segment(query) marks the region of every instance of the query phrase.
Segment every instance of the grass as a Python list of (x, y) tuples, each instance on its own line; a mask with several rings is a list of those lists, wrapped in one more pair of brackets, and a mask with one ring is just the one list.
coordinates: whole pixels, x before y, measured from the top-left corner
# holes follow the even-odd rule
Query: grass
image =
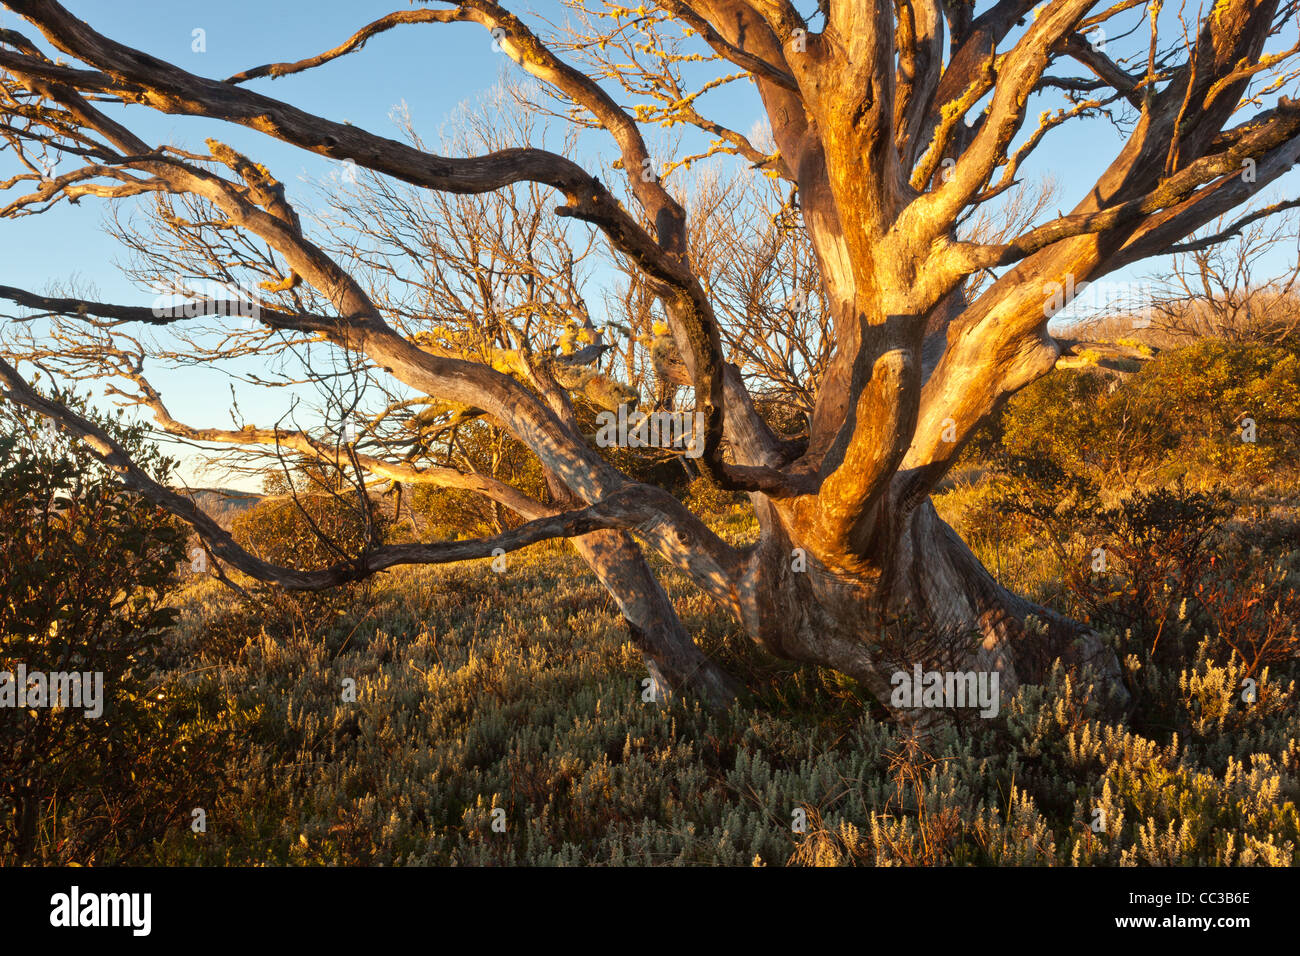
[[(688, 702), (645, 703), (641, 691), (645, 669), (604, 592), (561, 545), (542, 545), (512, 557), (508, 573), (494, 574), (486, 561), (459, 567), (406, 569), (386, 575), (329, 621), (308, 628), (256, 616), (211, 580), (194, 584), (181, 596), (182, 620), (169, 639), (169, 659), (243, 727), (240, 754), (228, 766), (205, 833), (176, 831), (150, 849), (150, 861), (189, 864), (542, 865), (1291, 864), (1299, 838), (1300, 725), (1293, 682), (1272, 680), (1258, 704), (1235, 703), (1240, 666), (1216, 664), (1206, 641), (1176, 673), (1147, 669), (1141, 684), (1168, 714), (1169, 728), (1141, 733), (1101, 718), (1087, 690), (1058, 675), (1047, 687), (1026, 689), (995, 719), (952, 728), (925, 753), (830, 673), (762, 661), (708, 602), (669, 581), (687, 625), (707, 648), (766, 689), (724, 715), (709, 715)], [(355, 680), (356, 702), (344, 700), (344, 680)]]

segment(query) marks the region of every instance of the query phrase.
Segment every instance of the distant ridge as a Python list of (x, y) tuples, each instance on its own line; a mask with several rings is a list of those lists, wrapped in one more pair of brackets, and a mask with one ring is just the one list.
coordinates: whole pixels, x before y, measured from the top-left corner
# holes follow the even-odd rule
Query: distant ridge
[(219, 488), (192, 488), (188, 489), (177, 489), (179, 493), (186, 495), (193, 499), (198, 506), (224, 529), (230, 532), (233, 521), (241, 514), (258, 504), (265, 496), (256, 492)]

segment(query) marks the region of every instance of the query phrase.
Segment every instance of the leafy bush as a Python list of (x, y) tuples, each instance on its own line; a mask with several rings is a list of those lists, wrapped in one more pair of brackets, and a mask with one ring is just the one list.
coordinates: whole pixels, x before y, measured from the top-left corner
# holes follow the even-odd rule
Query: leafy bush
[[(469, 463), (459, 467), (500, 480), (544, 503), (550, 500), (546, 481), (539, 461), (523, 444), (503, 430), (479, 420), (456, 427), (455, 434), (456, 460)], [(513, 512), (475, 492), (426, 484), (409, 485), (411, 507), (427, 524), (425, 537), (446, 540), (495, 534), (522, 522)]]
[(1070, 587), (1085, 618), (1099, 628), (1133, 632), (1158, 642), (1171, 613), (1190, 595), (1207, 568), (1206, 542), (1231, 511), (1224, 493), (1190, 492), (1180, 486), (1137, 492), (1119, 501), (1115, 507), (1097, 510), (1089, 516), (1085, 534), (1099, 560), (1086, 565), (1081, 562), (1071, 565)]
[(1109, 374), (1090, 369), (1062, 370), (1036, 382), (1010, 401), (1001, 428), (1001, 453), (1024, 459), (1041, 458), (1054, 461), (1067, 470), (1101, 481), (1130, 483), (1149, 476), (1154, 467), (1177, 443), (1176, 422), (1134, 407), (1131, 390)]
[(1264, 483), (1283, 473), (1295, 477), (1294, 449), (1300, 437), (1300, 355), (1296, 345), (1244, 344), (1205, 339), (1186, 347), (1165, 351), (1125, 378), (1097, 368), (1061, 370), (1028, 386), (1009, 401), (998, 420), (975, 441), (967, 457), (983, 460), (995, 451), (1021, 458), (1047, 458), (1075, 474), (1086, 475), (1110, 487), (1137, 487), (1147, 483), (1168, 483), (1182, 477), (1193, 483)]
[(688, 487), (684, 502), (692, 511), (706, 520), (727, 515), (733, 509), (746, 506), (748, 499), (744, 492), (732, 492), (721, 489), (705, 475), (701, 475), (692, 481)]
[(389, 521), (377, 508), (366, 509), (354, 499), (340, 495), (318, 493), (264, 500), (238, 516), (232, 523), (232, 535), (242, 547), (268, 562), (297, 570), (313, 570), (348, 561), (382, 539)]
[[(1168, 462), (1170, 476), (1185, 474), (1194, 467), (1214, 480), (1236, 479), (1255, 484), (1267, 481), (1281, 469), (1294, 469), (1296, 444), (1300, 436), (1300, 357), (1294, 347), (1231, 343), (1208, 338), (1185, 348), (1163, 352), (1134, 381), (1134, 404), (1138, 412), (1151, 418), (1164, 418), (1178, 435), (1177, 459)], [(1253, 423), (1253, 435), (1247, 435), (1247, 424)]]
[(468, 490), (421, 484), (412, 486), (410, 497), (410, 507), (425, 523), (426, 538), (437, 540), (455, 540), (465, 537), (480, 537), (499, 533), (498, 523), (508, 528), (520, 522), (509, 510), (493, 507), (493, 503), (482, 495)]
[(1245, 662), (1245, 677), (1255, 677), (1264, 667), (1295, 662), (1300, 656), (1300, 551), (1292, 551), (1274, 561), (1259, 555), (1253, 560), (1231, 562), (1217, 555), (1210, 558), (1206, 574), (1194, 586), (1195, 599), (1207, 617), (1210, 628), (1224, 647)]
[[(169, 828), (179, 825), (217, 782), (216, 763), (223, 739), (200, 722), (180, 727), (205, 711), (195, 690), (157, 672), (162, 634), (177, 613), (164, 603), (179, 581), (178, 565), (185, 557), (185, 536), (177, 522), (153, 506), (125, 493), (115, 476), (76, 445), (41, 427), (42, 419), (4, 402), (0, 408), (0, 672), (16, 674), (21, 665), (29, 675), (73, 672), (102, 675), (102, 716), (85, 716), (86, 707), (0, 708), (0, 859), (54, 863), (118, 862), (130, 859)], [(171, 465), (143, 440), (141, 430), (110, 420), (101, 422), (158, 480), (165, 480)]]

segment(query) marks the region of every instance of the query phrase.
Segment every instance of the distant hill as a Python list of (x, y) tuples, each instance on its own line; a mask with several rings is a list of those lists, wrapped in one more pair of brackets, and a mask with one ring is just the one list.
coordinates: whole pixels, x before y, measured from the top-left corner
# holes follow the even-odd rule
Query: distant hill
[(207, 489), (192, 489), (180, 492), (192, 498), (198, 506), (224, 529), (229, 531), (235, 518), (261, 501), (264, 496), (257, 493), (230, 489), (211, 488)]

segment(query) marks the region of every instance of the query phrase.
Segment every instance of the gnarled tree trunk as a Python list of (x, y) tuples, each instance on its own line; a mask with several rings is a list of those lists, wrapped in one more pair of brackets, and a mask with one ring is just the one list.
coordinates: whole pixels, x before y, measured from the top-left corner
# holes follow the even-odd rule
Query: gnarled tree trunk
[(879, 570), (856, 575), (828, 567), (815, 557), (816, 548), (801, 548), (782, 528), (773, 528), (749, 557), (742, 593), (742, 611), (748, 631), (776, 656), (819, 664), (854, 677), (888, 707), (891, 699), (891, 676), (920, 664), (923, 670), (997, 672), (1002, 695), (1014, 694), (1021, 683), (1040, 683), (1056, 659), (1078, 675), (1089, 674), (1104, 695), (1120, 706), (1128, 700), (1114, 652), (1090, 629), (1009, 592), (998, 583), (927, 501), (900, 517), (878, 537)]

